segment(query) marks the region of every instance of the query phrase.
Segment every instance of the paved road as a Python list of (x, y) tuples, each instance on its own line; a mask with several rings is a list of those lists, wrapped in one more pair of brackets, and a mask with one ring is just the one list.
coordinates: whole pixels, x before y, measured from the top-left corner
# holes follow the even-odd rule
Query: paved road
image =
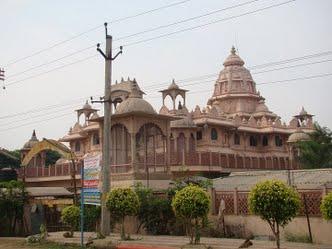
[(31, 247), (27, 247), (25, 244), (25, 242), (24, 238), (0, 238), (0, 249), (31, 249)]
[[(134, 240), (128, 241), (119, 241), (119, 234), (113, 234), (110, 236), (103, 240), (95, 240), (93, 244), (103, 245), (107, 245), (107, 243), (117, 241), (121, 246), (128, 245), (140, 245), (141, 249), (143, 245), (152, 248), (164, 247), (179, 248), (188, 243), (188, 238), (180, 236), (145, 236), (131, 235)], [(207, 238), (202, 238), (201, 242), (205, 244), (213, 247), (213, 249), (234, 249), (239, 247), (243, 241), (238, 239), (229, 239)], [(285, 249), (332, 249), (332, 245), (315, 245), (299, 243), (282, 242), (281, 247)], [(57, 233), (50, 233), (49, 240), (51, 241), (63, 243), (65, 242), (70, 243), (79, 243), (80, 239), (80, 234), (75, 232), (74, 238), (68, 239), (63, 239), (63, 232), (59, 232)], [(249, 249), (271, 249), (276, 248), (275, 243), (271, 241), (263, 241), (253, 240), (253, 246)], [(90, 237), (95, 237), (95, 233), (85, 233), (85, 241)]]

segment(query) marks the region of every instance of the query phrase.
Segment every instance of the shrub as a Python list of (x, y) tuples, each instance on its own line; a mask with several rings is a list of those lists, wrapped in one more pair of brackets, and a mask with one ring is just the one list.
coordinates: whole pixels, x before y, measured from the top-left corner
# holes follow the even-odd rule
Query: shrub
[(106, 204), (112, 216), (121, 221), (122, 228), (121, 229), (121, 239), (125, 240), (125, 239), (130, 237), (126, 237), (125, 232), (124, 224), (124, 220), (126, 216), (133, 216), (137, 214), (140, 206), (139, 199), (137, 195), (132, 189), (128, 188), (114, 188), (108, 195)]
[(172, 226), (175, 221), (175, 216), (171, 206), (171, 199), (166, 192), (164, 196), (156, 196), (150, 188), (145, 187), (141, 184), (135, 184), (135, 191), (139, 198), (140, 206), (137, 216), (140, 222), (137, 231), (137, 233), (142, 225), (149, 234), (159, 235), (162, 234), (169, 234)]
[(289, 187), (280, 181), (274, 180), (268, 180), (259, 183), (252, 189), (249, 195), (249, 207), (251, 212), (260, 216), (262, 219), (267, 221), (270, 226), (273, 233), (276, 239), (277, 248), (280, 249), (280, 233), (279, 226), (283, 227), (289, 223), (296, 215), (300, 207), (300, 198), (297, 192), (293, 188)]
[(80, 210), (77, 206), (73, 205), (72, 205), (64, 208), (61, 213), (61, 219), (62, 221), (70, 226), (70, 230), (68, 234), (66, 234), (66, 236), (71, 237), (73, 237), (74, 230), (78, 227), (80, 215)]
[(332, 192), (329, 193), (329, 194), (324, 197), (320, 206), (321, 213), (322, 213), (324, 218), (327, 220), (332, 220)]
[(84, 205), (84, 230), (87, 231), (96, 231), (97, 223), (98, 225), (101, 215), (101, 208), (100, 206), (90, 205)]
[(178, 191), (177, 191), (172, 201), (172, 207), (177, 217), (187, 224), (188, 228), (188, 233), (190, 237), (190, 244), (198, 244), (200, 241), (200, 229), (205, 221), (209, 210), (210, 204), (210, 199), (207, 193), (201, 187), (190, 185)]

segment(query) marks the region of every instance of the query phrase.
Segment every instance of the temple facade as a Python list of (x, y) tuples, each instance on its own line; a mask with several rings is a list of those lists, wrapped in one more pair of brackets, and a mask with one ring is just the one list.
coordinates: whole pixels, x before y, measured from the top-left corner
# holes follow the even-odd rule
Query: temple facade
[[(296, 160), (297, 151), (295, 145), (297, 141), (309, 139), (308, 133), (313, 131), (313, 115), (308, 113), (302, 108), (301, 112), (293, 117), (289, 124), (283, 123), (278, 115), (269, 110), (265, 103), (265, 99), (256, 88), (256, 84), (249, 70), (245, 68), (244, 62), (237, 54), (233, 46), (230, 54), (223, 63), (223, 68), (214, 84), (214, 90), (205, 107), (196, 106), (192, 111), (187, 107), (186, 100), (188, 91), (179, 87), (174, 79), (167, 89), (161, 90), (163, 104), (158, 113), (143, 97), (144, 93), (140, 88), (135, 79), (122, 80), (112, 85), (110, 96), (104, 97), (111, 101), (113, 112), (111, 118), (111, 182), (121, 182), (127, 185), (135, 181), (142, 181), (150, 185), (161, 184), (162, 180), (167, 180), (182, 174), (221, 174), (236, 171), (286, 169), (296, 169), (300, 167)], [(77, 121), (66, 135), (62, 137), (59, 141), (67, 143), (80, 162), (88, 155), (98, 155), (102, 153), (103, 117), (87, 102), (81, 109), (77, 110)], [(68, 162), (60, 158), (54, 167), (61, 167)], [(169, 97), (172, 101), (172, 106), (166, 106), (165, 99)], [(182, 102), (175, 103), (180, 95)], [(25, 145), (24, 154), (27, 149)], [(36, 167), (45, 167), (40, 165)]]

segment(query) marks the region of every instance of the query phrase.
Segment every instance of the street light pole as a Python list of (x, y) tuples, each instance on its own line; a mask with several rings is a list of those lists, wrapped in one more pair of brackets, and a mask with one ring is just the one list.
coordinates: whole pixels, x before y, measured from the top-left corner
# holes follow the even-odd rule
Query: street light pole
[(112, 71), (112, 62), (118, 55), (122, 53), (122, 47), (120, 47), (120, 51), (112, 58), (112, 36), (108, 35), (107, 24), (108, 23), (104, 23), (105, 28), (106, 40), (106, 49), (105, 54), (100, 48), (100, 44), (97, 44), (97, 51), (104, 57), (105, 61), (105, 78), (104, 101), (104, 113), (103, 136), (102, 157), (103, 161), (102, 170), (102, 178), (101, 201), (101, 225), (100, 232), (105, 236), (110, 235), (110, 214), (106, 206), (106, 196), (110, 189), (110, 182), (111, 150), (111, 140), (110, 136), (111, 130), (111, 122), (112, 102), (110, 98), (111, 89)]

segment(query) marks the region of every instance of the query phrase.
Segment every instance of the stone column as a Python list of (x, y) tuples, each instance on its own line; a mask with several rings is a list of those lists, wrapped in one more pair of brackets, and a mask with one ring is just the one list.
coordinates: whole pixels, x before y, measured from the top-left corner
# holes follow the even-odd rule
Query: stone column
[(132, 171), (136, 173), (137, 171), (138, 173), (138, 168), (136, 164), (136, 134), (134, 133), (130, 133), (131, 141), (131, 165)]

